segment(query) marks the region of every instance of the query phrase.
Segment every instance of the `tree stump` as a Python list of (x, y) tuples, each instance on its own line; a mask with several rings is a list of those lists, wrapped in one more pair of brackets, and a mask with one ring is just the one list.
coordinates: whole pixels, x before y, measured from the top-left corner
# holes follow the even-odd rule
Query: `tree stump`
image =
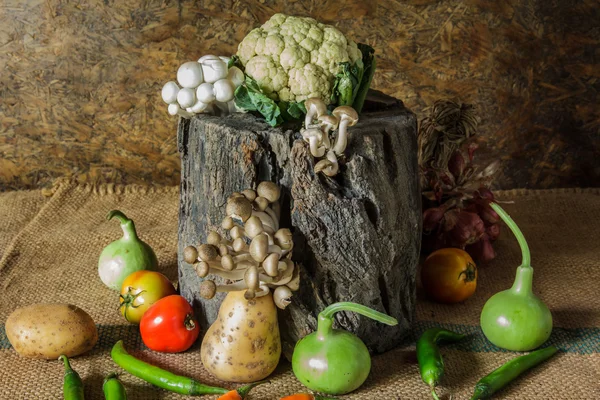
[(232, 192), (255, 187), (265, 180), (276, 182), (282, 189), (280, 226), (292, 229), (295, 244), (292, 260), (301, 266), (301, 286), (288, 307), (279, 314), (284, 353), (289, 357), (297, 340), (315, 329), (318, 313), (328, 305), (338, 301), (354, 301), (396, 317), (400, 323), (392, 328), (352, 313), (337, 313), (336, 320), (339, 326), (357, 334), (373, 353), (385, 352), (400, 343), (409, 331), (415, 308), (415, 278), (420, 246), (421, 210), (418, 180), (416, 117), (398, 100), (371, 90), (358, 124), (350, 129), (349, 143), (338, 175), (332, 178), (313, 173), (314, 161), (299, 133), (299, 125), (273, 128), (250, 114), (234, 114), (227, 117), (200, 116), (179, 122), (178, 145), (182, 163), (179, 227), (179, 284), (182, 295), (193, 304), (204, 331), (215, 320), (224, 293), (209, 301), (199, 297), (200, 279), (191, 266), (183, 261), (183, 248), (203, 243), (210, 228), (219, 231), (227, 198)]

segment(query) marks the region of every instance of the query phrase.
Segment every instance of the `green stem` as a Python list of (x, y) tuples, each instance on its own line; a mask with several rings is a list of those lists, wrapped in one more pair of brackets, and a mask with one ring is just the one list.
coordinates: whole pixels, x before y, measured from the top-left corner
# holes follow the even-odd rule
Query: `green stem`
[(394, 318), (386, 314), (377, 311), (363, 305), (351, 302), (338, 302), (326, 307), (318, 316), (317, 336), (321, 339), (328, 335), (332, 331), (333, 315), (338, 312), (343, 311), (348, 311), (355, 312), (385, 324), (390, 325), (397, 325), (398, 321)]
[(522, 262), (521, 267), (526, 267), (531, 268), (531, 264), (530, 251), (528, 245), (524, 236), (519, 228), (512, 218), (496, 203), (491, 202), (490, 205), (498, 214), (514, 234), (520, 246), (522, 254)]
[(121, 227), (123, 231), (124, 237), (125, 240), (134, 239), (138, 238), (134, 223), (131, 219), (128, 218), (125, 214), (118, 210), (111, 210), (107, 216), (107, 220), (111, 220), (112, 218), (116, 218), (120, 223)]
[(432, 387), (431, 390), (432, 397), (436, 400), (440, 400), (435, 390), (435, 387)]

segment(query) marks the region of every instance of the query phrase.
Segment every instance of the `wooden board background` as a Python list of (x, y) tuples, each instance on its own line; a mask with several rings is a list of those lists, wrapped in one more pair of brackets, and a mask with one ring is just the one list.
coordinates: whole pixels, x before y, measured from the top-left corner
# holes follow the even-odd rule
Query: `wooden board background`
[(232, 54), (245, 34), (277, 12), (311, 16), (339, 27), (349, 37), (376, 47), (379, 64), (373, 87), (401, 99), (418, 114), (438, 98), (455, 98), (478, 105), (482, 119), (479, 159), (482, 165), (498, 157), (504, 162), (495, 186), (503, 188), (520, 187), (540, 188), (578, 186), (600, 186), (600, 2), (592, 0), (569, 1), (547, 0), (463, 0), (351, 1), (337, 0), (291, 1), (251, 0), (247, 1), (55, 0), (4, 0), (0, 5), (0, 190), (48, 186), (55, 177), (67, 175), (85, 182), (107, 182), (173, 184), (179, 183), (179, 157), (176, 150), (176, 120), (168, 115), (158, 93), (164, 82), (174, 79), (178, 65), (207, 53)]

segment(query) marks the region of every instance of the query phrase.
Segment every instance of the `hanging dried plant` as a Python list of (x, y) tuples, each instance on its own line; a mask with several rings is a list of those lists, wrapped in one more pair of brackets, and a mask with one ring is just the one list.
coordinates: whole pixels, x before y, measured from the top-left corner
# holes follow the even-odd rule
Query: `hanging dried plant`
[(475, 258), (481, 261), (489, 261), (496, 256), (491, 243), (497, 239), (499, 232), (499, 217), (488, 204), (495, 198), (489, 187), (500, 164), (496, 161), (479, 172), (473, 164), (474, 154), (478, 146), (469, 140), (476, 135), (478, 120), (473, 106), (445, 100), (439, 100), (429, 110), (429, 115), (421, 121), (418, 138), (422, 188), (423, 192), (423, 251), (427, 253), (443, 247), (458, 247), (466, 250)]

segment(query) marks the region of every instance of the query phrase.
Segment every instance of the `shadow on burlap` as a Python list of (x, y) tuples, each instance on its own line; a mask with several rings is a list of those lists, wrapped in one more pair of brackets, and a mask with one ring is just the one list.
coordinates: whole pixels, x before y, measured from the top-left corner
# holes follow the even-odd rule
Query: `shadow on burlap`
[[(104, 220), (109, 209), (120, 209), (135, 221), (140, 236), (154, 248), (159, 258), (160, 270), (173, 280), (177, 277), (176, 265), (178, 198), (178, 188), (160, 188), (75, 185), (59, 180), (50, 199), (45, 199), (37, 192), (16, 192), (0, 194), (0, 286), (2, 290), (0, 315), (0, 399), (61, 399), (63, 368), (57, 361), (30, 360), (17, 356), (6, 339), (3, 323), (14, 308), (37, 302), (66, 302), (78, 305), (91, 314), (99, 327), (100, 341), (89, 354), (73, 359), (73, 365), (85, 381), (86, 399), (103, 399), (101, 388), (103, 376), (112, 371), (122, 372), (110, 359), (110, 347), (121, 338), (136, 356), (158, 365), (213, 385), (228, 385), (212, 378), (201, 365), (198, 344), (184, 354), (166, 355), (149, 351), (142, 344), (135, 326), (125, 324), (117, 311), (118, 295), (105, 287), (97, 277), (97, 257), (104, 246), (120, 236), (119, 223)], [(497, 194), (500, 199), (515, 202), (504, 206), (522, 228), (530, 244), (535, 272), (534, 289), (552, 309), (555, 327), (550, 342), (563, 350), (557, 356), (525, 376), (495, 397), (510, 399), (600, 399), (600, 298), (597, 285), (600, 280), (600, 190), (553, 190), (548, 191), (508, 191)], [(430, 399), (428, 387), (420, 381), (414, 350), (414, 338), (427, 328), (439, 325), (469, 334), (469, 339), (443, 349), (447, 373), (439, 393), (447, 396), (452, 392), (455, 399), (467, 399), (478, 379), (517, 354), (497, 349), (486, 341), (478, 327), (479, 312), (485, 301), (494, 293), (510, 286), (520, 259), (519, 246), (506, 228), (495, 246), (499, 256), (491, 264), (481, 267), (477, 293), (462, 305), (443, 306), (419, 298), (413, 339), (400, 348), (374, 358), (371, 375), (362, 388), (343, 399)], [(282, 396), (306, 390), (294, 377), (288, 363), (282, 362), (270, 382), (255, 389), (249, 399), (277, 399)], [(129, 399), (174, 399), (183, 397), (157, 389), (124, 372), (121, 377), (127, 389)]]

